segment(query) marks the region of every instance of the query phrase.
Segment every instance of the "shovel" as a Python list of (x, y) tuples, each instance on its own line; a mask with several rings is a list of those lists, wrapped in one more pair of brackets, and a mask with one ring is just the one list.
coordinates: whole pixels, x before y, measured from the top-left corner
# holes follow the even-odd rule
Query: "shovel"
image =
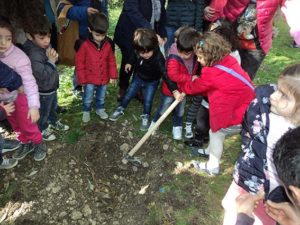
[(169, 107), (160, 117), (154, 125), (154, 126), (151, 127), (140, 140), (125, 156), (122, 160), (123, 165), (124, 164), (128, 164), (126, 163), (130, 162), (136, 166), (139, 165), (141, 165), (141, 161), (137, 158), (132, 156), (140, 149), (140, 148), (151, 135), (160, 125), (165, 119), (173, 110), (180, 102), (181, 101), (175, 100)]

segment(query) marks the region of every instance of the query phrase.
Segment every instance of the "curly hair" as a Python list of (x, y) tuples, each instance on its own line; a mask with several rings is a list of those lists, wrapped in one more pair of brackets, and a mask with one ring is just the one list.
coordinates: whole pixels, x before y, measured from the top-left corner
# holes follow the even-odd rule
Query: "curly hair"
[(217, 63), (223, 59), (226, 55), (230, 54), (231, 50), (231, 46), (229, 42), (225, 40), (222, 36), (214, 32), (206, 32), (201, 38), (200, 36), (200, 41), (198, 42), (194, 48), (196, 56), (197, 55), (203, 55), (204, 58), (206, 63), (206, 66), (211, 66)]

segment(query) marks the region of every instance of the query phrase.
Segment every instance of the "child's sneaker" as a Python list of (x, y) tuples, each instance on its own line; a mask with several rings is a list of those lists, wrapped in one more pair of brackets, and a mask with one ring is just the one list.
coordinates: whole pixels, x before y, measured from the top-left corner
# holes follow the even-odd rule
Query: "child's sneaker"
[(25, 156), (34, 151), (34, 149), (32, 145), (32, 143), (28, 143), (24, 144), (22, 142), (20, 148), (17, 149), (13, 155), (13, 159), (20, 160), (24, 158)]
[[(150, 125), (148, 129), (148, 130), (152, 129), (152, 128), (155, 124), (155, 122), (153, 121), (151, 121)], [(154, 130), (151, 135), (155, 135), (156, 131), (158, 128)]]
[(2, 153), (4, 153), (16, 150), (17, 149), (20, 147), (20, 142), (16, 140), (8, 139), (4, 139), (3, 150), (2, 148)]
[(188, 139), (193, 137), (192, 124), (193, 123), (187, 122), (185, 128), (185, 137), (188, 138)]
[(172, 133), (173, 135), (173, 139), (176, 140), (181, 140), (182, 138), (182, 126), (176, 126), (178, 127), (173, 127)]
[(97, 109), (96, 112), (97, 115), (101, 117), (100, 118), (104, 120), (108, 118), (108, 115), (105, 111), (105, 109)]
[(50, 127), (50, 128), (60, 131), (65, 131), (69, 130), (69, 126), (64, 124), (59, 121), (58, 120), (55, 124), (51, 124)]
[(197, 170), (201, 172), (204, 172), (210, 175), (218, 175), (219, 173), (219, 167), (214, 168), (210, 168), (207, 166), (207, 162), (201, 162), (194, 160), (192, 162), (193, 167)]
[(42, 134), (43, 140), (48, 141), (52, 141), (56, 139), (56, 136), (53, 134), (51, 129), (50, 128), (49, 126), (48, 128), (42, 131)]
[(149, 123), (148, 125), (149, 119), (149, 115), (147, 114), (143, 114), (142, 116), (141, 114), (142, 122), (140, 128), (141, 131), (147, 131), (148, 129)]
[(0, 169), (10, 169), (14, 167), (18, 164), (18, 160), (14, 159), (7, 159), (3, 158), (3, 160), (1, 164), (0, 165)]
[(85, 124), (86, 123), (90, 121), (90, 112), (88, 112), (84, 111), (83, 113), (82, 120)]
[(46, 156), (47, 149), (45, 144), (43, 143), (39, 143), (41, 144), (34, 144), (34, 159), (35, 161), (39, 161), (43, 160)]
[(124, 109), (123, 107), (119, 106), (113, 113), (109, 118), (109, 120), (114, 121), (118, 120), (122, 115), (124, 115), (123, 109)]

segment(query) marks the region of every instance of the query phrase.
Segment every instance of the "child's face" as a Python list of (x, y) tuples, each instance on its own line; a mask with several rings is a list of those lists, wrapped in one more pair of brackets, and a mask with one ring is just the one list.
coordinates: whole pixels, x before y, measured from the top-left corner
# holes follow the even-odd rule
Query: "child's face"
[(47, 49), (49, 47), (50, 43), (51, 34), (50, 33), (46, 35), (35, 34), (32, 40), (33, 43), (40, 47), (44, 49)]
[(0, 55), (2, 55), (11, 47), (12, 43), (12, 34), (10, 30), (9, 29), (0, 27)]
[(279, 81), (278, 84), (278, 89), (270, 96), (271, 108), (271, 112), (272, 112), (278, 115), (282, 116), (287, 119), (291, 119), (293, 116), (295, 110), (296, 102), (294, 96), (289, 93), (288, 88)]
[(178, 53), (179, 57), (180, 57), (184, 60), (188, 60), (192, 58), (194, 53), (193, 51), (187, 52), (182, 51), (178, 51)]
[(105, 34), (101, 34), (94, 31), (91, 31), (92, 36), (94, 41), (99, 45), (101, 42), (102, 41), (104, 40), (105, 36)]
[(152, 49), (151, 51), (139, 53), (139, 56), (144, 59), (148, 59), (152, 57), (154, 53), (154, 52)]
[(203, 54), (198, 53), (197, 55), (197, 59), (199, 63), (203, 66), (206, 66), (206, 62)]

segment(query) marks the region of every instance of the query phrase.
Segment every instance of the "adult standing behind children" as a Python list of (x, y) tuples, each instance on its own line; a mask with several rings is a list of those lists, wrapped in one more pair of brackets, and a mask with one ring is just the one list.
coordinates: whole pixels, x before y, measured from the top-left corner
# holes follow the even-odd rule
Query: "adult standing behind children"
[(69, 126), (62, 124), (59, 120), (56, 112), (57, 106), (57, 90), (59, 87), (59, 75), (55, 63), (57, 62), (58, 56), (57, 52), (50, 46), (51, 28), (46, 16), (41, 15), (41, 17), (30, 22), (25, 29), (28, 38), (23, 46), (23, 50), (28, 56), (31, 62), (32, 70), (38, 86), (41, 107), (40, 108), (40, 117), (38, 124), (40, 130), (45, 141), (51, 141), (56, 139), (56, 137), (53, 133), (53, 129), (63, 131), (69, 130)]
[(121, 48), (122, 59), (119, 72), (119, 94), (118, 98), (120, 101), (127, 89), (129, 85), (129, 81), (131, 76), (132, 71), (129, 72), (125, 71), (125, 66), (128, 62), (128, 60), (134, 52), (134, 49), (132, 43), (132, 39), (134, 32), (137, 28), (147, 28), (152, 29), (156, 32), (160, 46), (165, 44), (167, 35), (165, 29), (166, 17), (165, 6), (165, 0), (124, 0), (123, 8), (120, 16), (116, 26), (114, 37), (114, 42)]
[(166, 26), (167, 37), (166, 50), (168, 50), (174, 41), (174, 33), (179, 27), (186, 26), (192, 27), (199, 31), (203, 31), (203, 20), (204, 4), (204, 0), (196, 0), (190, 1), (192, 0), (169, 0), (166, 9), (166, 15), (167, 19)]
[(114, 47), (111, 39), (105, 36), (109, 26), (107, 17), (102, 13), (96, 13), (89, 16), (89, 23), (88, 28), (90, 33), (89, 38), (84, 41), (76, 53), (76, 68), (79, 84), (84, 86), (83, 103), (83, 112), (82, 121), (86, 123), (86, 122), (90, 121), (91, 104), (96, 90), (96, 114), (100, 116), (101, 119), (107, 119), (108, 117), (104, 107), (106, 90), (108, 83), (116, 84), (117, 74), (116, 60), (114, 53)]
[(249, 75), (253, 80), (265, 56), (271, 48), (272, 42), (273, 19), (277, 10), (284, 2), (284, 0), (276, 0), (272, 1), (268, 0), (212, 0), (210, 4), (205, 11), (205, 17), (211, 21), (224, 17), (232, 22), (236, 22), (239, 28), (238, 28), (240, 35), (240, 50), (239, 50), (242, 61), (241, 62), (242, 67)]

